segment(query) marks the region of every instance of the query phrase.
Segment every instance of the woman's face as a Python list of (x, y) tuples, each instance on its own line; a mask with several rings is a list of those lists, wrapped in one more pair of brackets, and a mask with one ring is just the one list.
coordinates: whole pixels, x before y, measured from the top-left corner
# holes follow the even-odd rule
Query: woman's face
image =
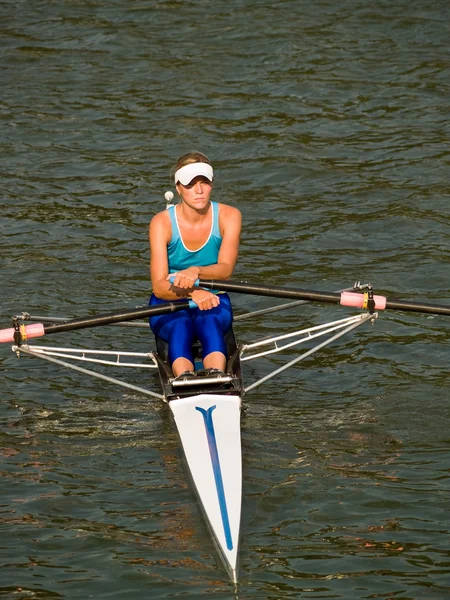
[(180, 183), (177, 184), (176, 188), (183, 200), (188, 206), (197, 210), (201, 210), (208, 206), (213, 185), (205, 176), (199, 176), (195, 178), (186, 186)]

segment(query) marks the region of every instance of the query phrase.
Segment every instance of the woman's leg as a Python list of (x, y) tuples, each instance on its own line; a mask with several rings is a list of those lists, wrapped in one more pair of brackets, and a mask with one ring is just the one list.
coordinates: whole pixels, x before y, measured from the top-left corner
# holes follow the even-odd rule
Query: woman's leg
[[(175, 376), (180, 374), (185, 371), (194, 371), (194, 362), (192, 354), (192, 345), (194, 338), (194, 327), (191, 315), (187, 309), (182, 311), (171, 313), (150, 318), (150, 325), (153, 332), (156, 336), (168, 343), (168, 357), (169, 363)], [(150, 301), (151, 305), (160, 303), (157, 298), (152, 297)]]
[(227, 355), (227, 351), (225, 339), (225, 335), (232, 323), (232, 308), (228, 295), (224, 294), (219, 296), (220, 300), (219, 306), (206, 311), (196, 311), (194, 319), (195, 333), (202, 346), (203, 354), (203, 364), (205, 368), (216, 368), (224, 371), (226, 367)]

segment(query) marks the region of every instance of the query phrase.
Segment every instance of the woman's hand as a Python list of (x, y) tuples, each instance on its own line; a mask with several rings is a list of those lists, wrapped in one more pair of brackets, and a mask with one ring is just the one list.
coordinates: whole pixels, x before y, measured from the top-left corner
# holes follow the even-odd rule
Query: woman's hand
[(190, 295), (192, 300), (193, 300), (200, 310), (208, 310), (215, 307), (219, 305), (220, 301), (219, 297), (213, 293), (206, 290), (200, 289), (195, 289)]
[(170, 274), (167, 276), (167, 280), (170, 280), (171, 276), (175, 278), (172, 285), (177, 288), (184, 289), (189, 289), (193, 288), (194, 284), (199, 277), (200, 269), (197, 267), (190, 267), (175, 273)]

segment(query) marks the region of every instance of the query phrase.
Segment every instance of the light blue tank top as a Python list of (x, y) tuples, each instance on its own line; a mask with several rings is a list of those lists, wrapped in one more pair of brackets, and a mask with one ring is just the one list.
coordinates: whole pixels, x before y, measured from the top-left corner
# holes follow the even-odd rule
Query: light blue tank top
[(172, 235), (171, 240), (168, 246), (168, 253), (169, 273), (174, 273), (192, 266), (206, 266), (217, 263), (222, 240), (219, 227), (219, 205), (215, 202), (211, 202), (212, 210), (212, 225), (209, 237), (202, 247), (194, 251), (187, 249), (182, 240), (176, 216), (175, 206), (168, 207), (172, 228)]

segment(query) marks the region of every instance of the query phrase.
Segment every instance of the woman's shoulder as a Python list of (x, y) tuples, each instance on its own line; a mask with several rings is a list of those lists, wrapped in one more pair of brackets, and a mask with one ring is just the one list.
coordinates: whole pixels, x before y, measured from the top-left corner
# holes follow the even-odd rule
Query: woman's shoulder
[(222, 203), (217, 203), (219, 208), (219, 213), (221, 217), (229, 218), (232, 217), (237, 218), (241, 216), (241, 214), (240, 210), (235, 207)]
[(171, 223), (169, 211), (167, 209), (160, 212), (153, 216), (150, 222), (150, 230), (157, 230), (164, 231), (164, 230), (171, 231)]
[(169, 209), (166, 209), (159, 212), (152, 217), (151, 222), (154, 222), (159, 224), (168, 223), (170, 222), (170, 216)]
[(219, 226), (222, 237), (225, 233), (234, 235), (236, 234), (239, 235), (241, 230), (242, 224), (242, 216), (240, 210), (232, 206), (225, 204), (219, 203)]

